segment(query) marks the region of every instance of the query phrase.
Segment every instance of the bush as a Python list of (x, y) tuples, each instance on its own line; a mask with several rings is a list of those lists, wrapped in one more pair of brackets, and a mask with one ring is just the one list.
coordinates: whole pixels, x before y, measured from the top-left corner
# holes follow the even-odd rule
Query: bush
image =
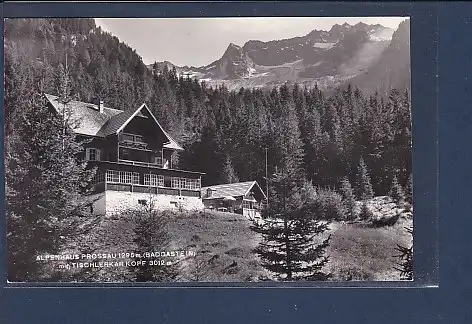
[(400, 212), (395, 215), (390, 217), (386, 217), (384, 216), (378, 219), (373, 219), (372, 222), (372, 226), (375, 227), (379, 227), (392, 226), (396, 224), (400, 216)]
[(359, 217), (361, 220), (368, 220), (373, 218), (373, 213), (367, 205), (367, 203), (365, 202), (363, 202), (362, 205), (360, 212)]
[(341, 195), (334, 191), (329, 189), (318, 189), (317, 192), (316, 197), (311, 203), (311, 207), (314, 213), (314, 218), (324, 220), (344, 220), (346, 217), (346, 213), (345, 206)]

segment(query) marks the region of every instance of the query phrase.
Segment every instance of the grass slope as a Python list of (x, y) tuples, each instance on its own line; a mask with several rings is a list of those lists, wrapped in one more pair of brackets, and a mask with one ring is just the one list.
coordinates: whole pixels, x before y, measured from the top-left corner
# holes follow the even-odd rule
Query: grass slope
[[(181, 274), (178, 281), (221, 282), (239, 282), (258, 281), (262, 277), (271, 278), (270, 273), (261, 267), (259, 258), (253, 251), (262, 237), (250, 230), (251, 222), (241, 215), (209, 211), (201, 212), (165, 212), (169, 220), (167, 230), (170, 237), (170, 245), (166, 250), (190, 250), (196, 252), (196, 257), (190, 256), (180, 260)], [(412, 238), (404, 228), (412, 226), (412, 218), (410, 213), (402, 213), (398, 221), (392, 226), (374, 227), (368, 222), (334, 222), (330, 224), (330, 231), (326, 235), (331, 234), (331, 243), (328, 249), (330, 260), (325, 271), (333, 272), (333, 280), (339, 281), (348, 280), (399, 280), (399, 273), (393, 269), (399, 260), (393, 256), (399, 254), (395, 249), (396, 245), (411, 246)], [(66, 253), (134, 252), (136, 248), (133, 239), (133, 222), (123, 216), (103, 217), (99, 226), (80, 241), (73, 244), (66, 249)], [(105, 268), (103, 269), (89, 269), (78, 276), (80, 281), (91, 281), (124, 282), (132, 280), (132, 273), (126, 268)], [(376, 197), (368, 203), (374, 214), (392, 214), (396, 205), (384, 197)]]
[(172, 238), (171, 248), (186, 249), (196, 251), (196, 257), (187, 259), (184, 263), (182, 280), (188, 281), (227, 282), (256, 281), (262, 275), (268, 275), (260, 265), (258, 257), (253, 251), (261, 238), (250, 229), (251, 222), (241, 215), (237, 214), (208, 211), (192, 213), (178, 213), (169, 224), (169, 232)]

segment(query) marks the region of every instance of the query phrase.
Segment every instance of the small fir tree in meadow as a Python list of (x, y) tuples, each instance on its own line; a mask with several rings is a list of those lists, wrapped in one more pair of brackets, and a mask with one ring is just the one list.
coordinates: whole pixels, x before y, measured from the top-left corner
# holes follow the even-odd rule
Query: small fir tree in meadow
[(323, 271), (324, 266), (328, 263), (329, 257), (325, 254), (329, 244), (330, 238), (323, 235), (328, 229), (328, 223), (316, 220), (313, 214), (309, 204), (304, 204), (299, 195), (295, 194), (298, 188), (292, 180), (290, 176), (283, 172), (278, 172), (271, 178), (271, 200), (269, 206), (263, 211), (264, 217), (264, 222), (253, 225), (252, 229), (263, 235), (263, 240), (255, 250), (262, 259), (262, 266), (273, 273), (281, 280), (327, 280), (332, 275)]
[[(129, 217), (132, 221), (134, 226), (134, 236), (133, 241), (135, 245), (137, 253), (159, 251), (164, 251), (169, 247), (170, 239), (167, 228), (168, 215), (166, 215), (162, 212), (155, 209), (152, 197), (150, 196), (149, 200), (146, 200), (146, 204), (137, 208), (131, 209), (124, 212), (125, 217)], [(178, 273), (178, 259), (169, 257), (159, 258), (145, 258), (141, 257), (135, 257), (135, 261), (145, 261), (146, 264), (132, 268), (136, 282), (167, 282), (176, 280)], [(164, 261), (165, 264), (155, 264), (156, 261)]]
[(343, 198), (343, 202), (344, 202), (348, 220), (352, 220), (356, 218), (356, 214), (355, 210), (356, 206), (356, 202), (354, 192), (352, 187), (347, 177), (344, 177), (341, 182), (341, 186), (340, 190), (342, 194)]
[(373, 198), (374, 194), (373, 188), (371, 182), (370, 174), (367, 166), (363, 158), (361, 158), (358, 166), (357, 173), (357, 180), (356, 187), (357, 195), (358, 199), (364, 200), (368, 199)]
[(398, 204), (403, 203), (405, 200), (405, 194), (403, 190), (403, 189), (399, 183), (396, 175), (394, 175), (392, 180), (391, 187), (389, 192), (389, 196)]

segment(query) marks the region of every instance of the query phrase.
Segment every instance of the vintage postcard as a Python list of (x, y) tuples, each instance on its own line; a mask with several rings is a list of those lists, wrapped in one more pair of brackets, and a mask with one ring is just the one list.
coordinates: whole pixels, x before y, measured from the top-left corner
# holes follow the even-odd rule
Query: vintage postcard
[(409, 17), (257, 17), (249, 18), (129, 18), (125, 19), (59, 18), (5, 19), (5, 89), (5, 190), (8, 283), (19, 282), (201, 282), (388, 281), (413, 280), (413, 237), (410, 34)]

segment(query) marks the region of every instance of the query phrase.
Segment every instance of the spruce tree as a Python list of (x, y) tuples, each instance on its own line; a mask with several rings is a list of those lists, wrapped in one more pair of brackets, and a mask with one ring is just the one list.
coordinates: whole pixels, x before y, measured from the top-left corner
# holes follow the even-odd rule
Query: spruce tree
[(402, 187), (401, 186), (398, 181), (396, 174), (393, 177), (390, 190), (389, 192), (389, 196), (398, 204), (403, 203), (405, 200), (405, 194)]
[(408, 178), (408, 179), (406, 187), (406, 198), (408, 202), (408, 203), (412, 204), (413, 202), (413, 189), (412, 178), (412, 174), (410, 174)]
[[(169, 247), (170, 239), (167, 228), (168, 215), (155, 209), (155, 204), (151, 195), (147, 204), (134, 209), (131, 209), (124, 212), (124, 217), (132, 219), (134, 227), (134, 234), (133, 241), (135, 245), (137, 253), (157, 251), (163, 251)], [(134, 261), (146, 261), (145, 265), (132, 268), (134, 275), (134, 279), (138, 282), (163, 282), (175, 281), (178, 274), (177, 260), (168, 259), (148, 258), (136, 257)], [(165, 264), (154, 265), (149, 263), (164, 260)]]
[(82, 143), (76, 141), (75, 135), (70, 127), (64, 127), (64, 115), (48, 110), (44, 96), (36, 92), (31, 98), (25, 99), (20, 108), (21, 114), (14, 124), (19, 136), (11, 150), (5, 167), (7, 224), (8, 264), (8, 279), (14, 281), (46, 280), (53, 274), (44, 272), (44, 264), (35, 259), (42, 254), (56, 254), (69, 242), (85, 231), (85, 224), (91, 219), (83, 219), (82, 216), (89, 216), (89, 201), (82, 196), (92, 193), (89, 184), (94, 174), (94, 170), (88, 170), (86, 162), (77, 161), (77, 157), (83, 150)]
[(239, 182), (239, 179), (234, 169), (233, 165), (229, 156), (227, 156), (224, 162), (223, 167), (221, 173), (221, 183), (235, 183)]
[(341, 186), (340, 190), (342, 194), (343, 198), (343, 202), (344, 202), (348, 220), (352, 220), (356, 218), (356, 212), (355, 210), (356, 206), (356, 202), (354, 192), (348, 178), (344, 177), (341, 182)]
[(262, 259), (262, 266), (273, 273), (280, 280), (326, 280), (330, 278), (331, 274), (323, 272), (323, 268), (329, 261), (326, 251), (329, 245), (330, 237), (324, 238), (322, 234), (328, 230), (328, 223), (319, 221), (314, 219), (312, 209), (302, 201), (301, 196), (296, 194), (298, 187), (289, 173), (278, 170), (271, 179), (271, 199), (268, 207), (263, 211), (264, 221), (260, 223), (253, 225), (252, 229), (263, 235), (263, 240), (255, 250)]
[(264, 241), (255, 249), (262, 259), (265, 268), (274, 273), (276, 277), (282, 280), (326, 280), (331, 276), (322, 271), (329, 259), (325, 254), (330, 238), (319, 238), (328, 228), (327, 224), (316, 220), (308, 206), (307, 197), (303, 198), (303, 188), (306, 183), (301, 165), (303, 157), (303, 153), (294, 106), (290, 94), (285, 87), (281, 89), (281, 105), (286, 107), (279, 112), (277, 139), (280, 164), (269, 182), (270, 190), (270, 202), (263, 212), (264, 222), (254, 225), (253, 229), (264, 237)]
[[(413, 244), (409, 247), (402, 246), (397, 244), (397, 247), (395, 248), (400, 254), (396, 255), (400, 262), (396, 265), (400, 266), (394, 268), (399, 272), (401, 280), (413, 280)], [(413, 233), (413, 228), (405, 228), (410, 235), (414, 234)]]
[(357, 179), (356, 188), (357, 198), (363, 200), (373, 198), (374, 194), (371, 182), (370, 176), (366, 163), (365, 163), (363, 158), (361, 158), (358, 166), (357, 173)]

